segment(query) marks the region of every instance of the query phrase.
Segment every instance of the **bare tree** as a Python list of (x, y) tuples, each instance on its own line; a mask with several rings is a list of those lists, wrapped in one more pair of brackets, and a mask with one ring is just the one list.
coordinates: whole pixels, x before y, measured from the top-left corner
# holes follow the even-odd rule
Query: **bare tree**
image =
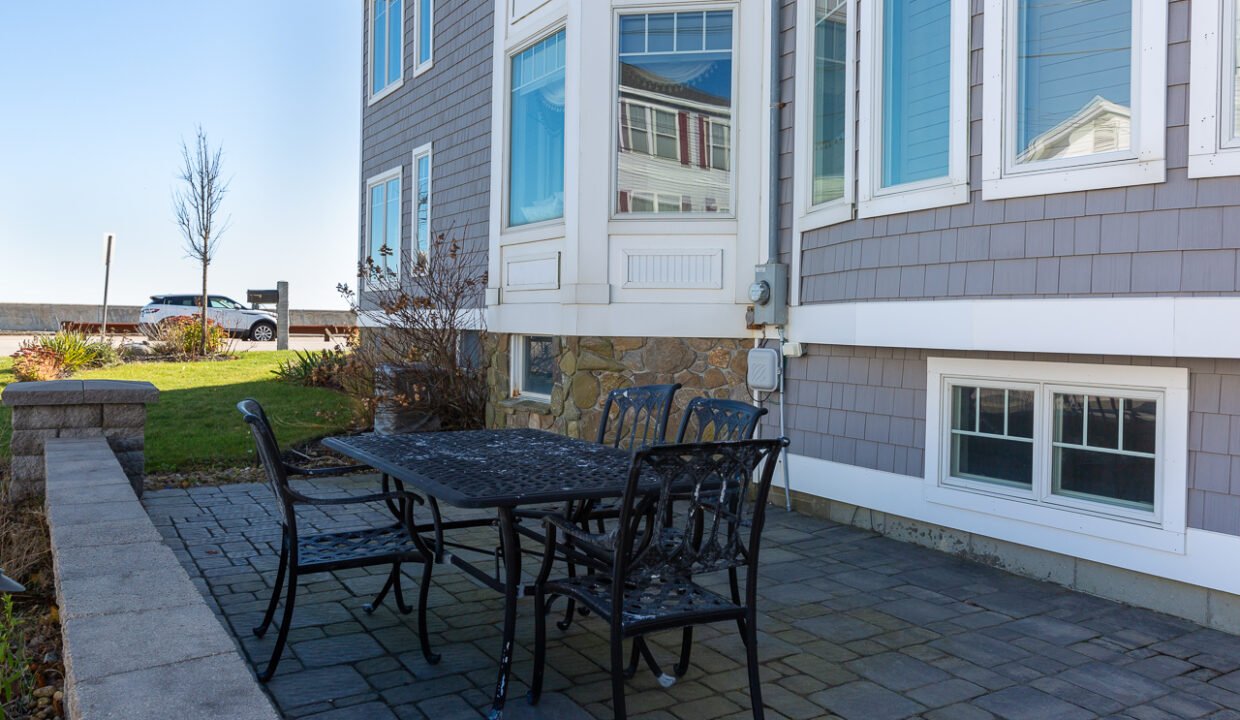
[(221, 171), (222, 147), (211, 151), (206, 133), (199, 125), (192, 148), (182, 139), (181, 148), (183, 166), (179, 176), (180, 185), (173, 191), (173, 206), (177, 223), (184, 237), (187, 256), (201, 263), (202, 277), (200, 354), (206, 355), (208, 295), (208, 268), (214, 256), (219, 239), (229, 225), (229, 219), (220, 220), (217, 216), (230, 183), (222, 178)]

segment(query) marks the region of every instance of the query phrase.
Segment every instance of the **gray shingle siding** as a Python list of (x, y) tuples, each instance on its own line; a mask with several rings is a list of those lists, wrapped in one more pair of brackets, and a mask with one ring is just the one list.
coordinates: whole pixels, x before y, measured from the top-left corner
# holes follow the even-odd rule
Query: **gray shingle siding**
[[(362, 59), (362, 127), (359, 238), (366, 238), (366, 179), (400, 165), (403, 169), (402, 198), (402, 224), (403, 252), (411, 251), (413, 199), (412, 149), (432, 142), (432, 232), (460, 240), (468, 250), (487, 252), (489, 211), (493, 21), (494, 3), (490, 0), (439, 0), (434, 7), (433, 67), (414, 77), (413, 3), (405, 3), (404, 46), (404, 82), (398, 90), (371, 105), (367, 104), (369, 81), (369, 37), (364, 35)], [(364, 2), (365, 26), (369, 25), (370, 2)]]
[[(788, 361), (786, 427), (791, 453), (919, 478), (925, 471), (927, 357), (946, 356), (990, 359), (1186, 367), (1189, 371), (1190, 385), (1188, 456), (1188, 527), (1240, 536), (1240, 360), (1156, 358), (1005, 353), (951, 352), (913, 349), (810, 345), (806, 356)], [(765, 421), (768, 437), (776, 432), (778, 417), (775, 403)]]
[[(1189, 1), (1174, 0), (1168, 4), (1167, 179), (1161, 184), (992, 201), (980, 199), (982, 2), (973, 2), (970, 106), (971, 202), (965, 205), (849, 222), (804, 234), (801, 296), (804, 303), (996, 297), (1156, 295), (1211, 295), (1240, 293), (1237, 252), (1240, 238), (1240, 178), (1187, 179)], [(785, 114), (791, 116), (793, 93), (791, 54), (796, 41), (784, 15)], [(800, 160), (792, 157), (792, 130), (786, 119), (781, 178)]]

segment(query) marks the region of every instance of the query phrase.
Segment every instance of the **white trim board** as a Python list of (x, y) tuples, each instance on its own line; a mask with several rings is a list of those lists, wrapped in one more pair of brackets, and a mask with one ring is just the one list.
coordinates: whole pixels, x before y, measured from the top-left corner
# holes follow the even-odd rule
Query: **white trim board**
[(1223, 571), (1240, 552), (1240, 537), (1194, 529), (1186, 530), (1183, 553), (1167, 552), (1098, 538), (979, 511), (961, 509), (927, 502), (922, 493), (923, 478), (896, 474), (798, 455), (788, 455), (792, 490), (920, 521), (1155, 576), (1240, 595), (1240, 575)]
[(1240, 297), (1156, 297), (1148, 298), (1083, 298), (940, 300), (804, 305), (790, 309), (789, 340), (807, 343), (930, 349), (1175, 357), (1240, 358), (1240, 334), (1226, 330), (1240, 326)]

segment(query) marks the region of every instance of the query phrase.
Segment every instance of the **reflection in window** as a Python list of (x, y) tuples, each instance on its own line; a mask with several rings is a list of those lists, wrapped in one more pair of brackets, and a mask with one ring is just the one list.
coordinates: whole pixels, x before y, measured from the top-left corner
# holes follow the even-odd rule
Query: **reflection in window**
[(814, 35), (814, 103), (812, 127), (812, 144), (813, 180), (811, 204), (817, 205), (841, 198), (844, 194), (846, 111), (848, 99), (845, 94), (847, 71), (847, 20), (848, 0), (816, 0)]
[(1157, 402), (1153, 400), (1057, 393), (1054, 397), (1054, 425), (1052, 469), (1052, 491), (1057, 495), (1085, 499), (1145, 510), (1153, 510), (1155, 487), (1155, 442), (1157, 427)]
[(1034, 395), (1033, 391), (996, 388), (953, 386), (952, 390), (951, 469), (952, 476), (1029, 489), (1033, 482), (1033, 429)]
[(403, 44), (402, 22), (403, 18), (402, 0), (373, 0), (372, 7), (371, 51), (371, 68), (372, 94), (378, 94), (390, 85), (401, 80)]
[(423, 264), (429, 249), (431, 232), (430, 211), (431, 156), (429, 150), (415, 156), (415, 236), (417, 259), (419, 265)]
[(620, 17), (618, 113), (617, 213), (697, 213), (730, 212), (731, 184), (731, 129), (733, 74), (732, 52), (733, 20), (731, 11), (686, 12), (626, 15)]
[(1129, 149), (1131, 129), (1132, 0), (1093, 0), (1089, 2), (1065, 2), (1061, 0), (1020, 0), (1017, 34), (1016, 160), (1020, 163), (1072, 157)]
[(882, 49), (882, 187), (889, 187), (947, 176), (949, 172), (950, 128), (951, 0), (883, 0)]
[(376, 269), (381, 271), (384, 275), (395, 275), (398, 269), (401, 249), (400, 228), (400, 178), (394, 178), (370, 186), (370, 198), (368, 254)]
[(513, 227), (563, 217), (565, 71), (565, 32), (561, 31), (512, 57), (509, 181), (509, 225)]
[(522, 359), (523, 369), (520, 388), (523, 392), (549, 396), (553, 388), (556, 360), (553, 338), (546, 336), (525, 336), (522, 342)]

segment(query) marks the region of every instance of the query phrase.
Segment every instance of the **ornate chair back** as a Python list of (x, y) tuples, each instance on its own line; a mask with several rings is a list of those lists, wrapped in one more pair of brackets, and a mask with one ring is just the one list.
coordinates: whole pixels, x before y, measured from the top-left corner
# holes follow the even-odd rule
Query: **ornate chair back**
[(633, 451), (664, 443), (673, 396), (681, 384), (664, 384), (622, 388), (610, 392), (603, 408), (597, 439), (598, 443)]
[(784, 438), (730, 442), (669, 445), (648, 448), (635, 454), (621, 508), (616, 560), (613, 569), (613, 582), (643, 585), (655, 578), (688, 582), (694, 575), (732, 568), (747, 567), (748, 600), (752, 603), (756, 585), (756, 566), (767, 498), (778, 455), (786, 444)]
[(279, 508), (281, 524), (286, 526), (293, 521), (290, 502), (293, 492), (289, 486), (287, 474), (276, 439), (267, 421), (265, 412), (257, 401), (252, 399), (245, 399), (237, 405), (250, 429), (256, 446), (258, 457), (267, 477), (269, 487)]
[(686, 408), (676, 436), (676, 443), (726, 442), (752, 439), (760, 418), (768, 412), (765, 408), (759, 408), (747, 403), (731, 400), (698, 397), (692, 399)]

